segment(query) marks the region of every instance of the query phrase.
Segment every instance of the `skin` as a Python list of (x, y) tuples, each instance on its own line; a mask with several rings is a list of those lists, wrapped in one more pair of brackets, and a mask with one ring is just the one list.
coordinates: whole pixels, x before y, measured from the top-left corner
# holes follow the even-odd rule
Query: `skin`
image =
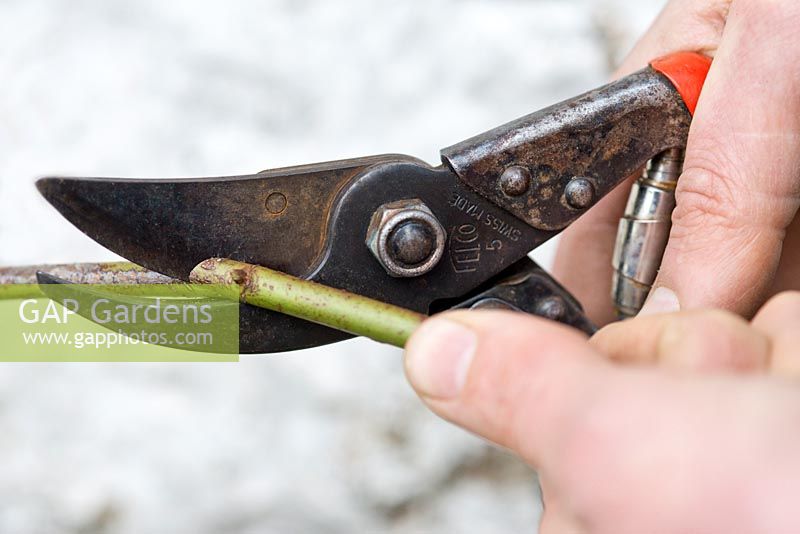
[(800, 514), (795, 503), (800, 485), (800, 293), (783, 293), (767, 303), (750, 323), (728, 312), (697, 310), (645, 316), (606, 327), (590, 339), (569, 328), (522, 314), (492, 311), (448, 313), (426, 321), (406, 347), (406, 373), (421, 398), (438, 415), (517, 454), (540, 474), (545, 504), (541, 533), (800, 533)]
[[(590, 339), (566, 327), (532, 317), (497, 311), (458, 311), (425, 320), (406, 345), (406, 375), (425, 403), (442, 417), (515, 453), (539, 472), (545, 503), (541, 533), (725, 533), (800, 532), (800, 514), (795, 503), (800, 487), (800, 292), (777, 292), (800, 286), (800, 218), (800, 3), (795, 0), (672, 0), (617, 73), (619, 77), (643, 67), (650, 59), (677, 51), (699, 51), (715, 57), (690, 130), (684, 173), (679, 182), (672, 231), (653, 294), (639, 318), (607, 326)], [(614, 317), (609, 296), (614, 236), (629, 190), (621, 186), (565, 232), (554, 268), (561, 281), (583, 302), (590, 316), (601, 325)]]
[[(651, 59), (679, 51), (696, 51), (715, 57), (696, 110), (688, 141), (684, 171), (676, 192), (677, 207), (673, 215), (673, 227), (656, 284), (676, 292), (681, 309), (717, 307), (750, 317), (775, 292), (800, 288), (800, 219), (796, 218), (800, 196), (800, 2), (793, 0), (672, 0), (666, 7), (615, 75), (622, 76), (644, 67)], [(617, 227), (630, 187), (620, 187), (564, 232), (554, 267), (554, 275), (583, 302), (589, 316), (599, 325), (615, 319), (610, 301), (611, 259)]]

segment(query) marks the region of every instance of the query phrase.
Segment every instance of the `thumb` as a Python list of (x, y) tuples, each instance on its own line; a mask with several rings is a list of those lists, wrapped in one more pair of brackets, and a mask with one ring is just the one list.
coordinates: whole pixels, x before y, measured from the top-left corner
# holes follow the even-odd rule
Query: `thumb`
[(800, 45), (796, 32), (800, 24), (800, 2), (733, 2), (723, 36), (699, 103), (688, 141), (685, 169), (676, 189), (677, 206), (673, 215), (673, 226), (656, 285), (671, 290), (677, 295), (681, 308), (720, 307), (747, 315), (752, 314), (766, 297), (781, 256), (783, 238), (798, 209), (800, 193)]
[(586, 342), (586, 337), (572, 329), (547, 321), (509, 312), (489, 311), (463, 311), (444, 314), (425, 321), (406, 345), (405, 368), (411, 384), (434, 412), (446, 419), (517, 453), (543, 472), (581, 416), (585, 414), (593, 389), (602, 382), (600, 376), (608, 367)]

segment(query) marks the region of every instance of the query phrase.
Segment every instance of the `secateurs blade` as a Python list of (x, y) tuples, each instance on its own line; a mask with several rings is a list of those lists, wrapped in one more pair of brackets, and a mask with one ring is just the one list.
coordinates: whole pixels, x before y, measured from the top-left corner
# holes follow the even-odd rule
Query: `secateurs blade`
[[(603, 87), (532, 114), (442, 150), (442, 163), (435, 167), (409, 156), (387, 155), (271, 170), (244, 176), (181, 179), (43, 178), (36, 183), (43, 196), (79, 229), (104, 246), (140, 266), (170, 278), (187, 280), (191, 269), (206, 258), (223, 257), (266, 267), (428, 315), (454, 307), (499, 307), (536, 314), (591, 332), (592, 328), (574, 297), (526, 257), (528, 253), (567, 227), (615, 187), (660, 153), (685, 146), (693, 112), (710, 60), (696, 54), (678, 54), (652, 63), (649, 67)], [(239, 321), (242, 353), (278, 352), (320, 345), (344, 339), (348, 334), (273, 311), (243, 304)]]

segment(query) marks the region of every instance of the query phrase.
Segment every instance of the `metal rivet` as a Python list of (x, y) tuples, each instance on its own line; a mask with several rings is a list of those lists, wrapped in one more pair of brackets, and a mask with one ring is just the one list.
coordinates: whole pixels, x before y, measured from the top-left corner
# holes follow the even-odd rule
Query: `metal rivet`
[(543, 299), (538, 302), (535, 307), (535, 313), (542, 317), (553, 320), (559, 320), (564, 318), (567, 312), (567, 307), (565, 302), (561, 297), (555, 296), (551, 296)]
[(505, 169), (500, 178), (500, 186), (503, 192), (509, 196), (520, 196), (527, 192), (531, 183), (531, 172), (526, 168), (518, 166), (513, 166)]
[(273, 192), (267, 197), (265, 205), (268, 212), (272, 214), (278, 214), (284, 211), (287, 206), (287, 199), (285, 195), (279, 192)]
[(595, 197), (595, 192), (593, 183), (589, 179), (582, 177), (575, 177), (567, 185), (565, 191), (565, 198), (570, 207), (577, 209), (585, 209), (589, 207), (594, 203)]

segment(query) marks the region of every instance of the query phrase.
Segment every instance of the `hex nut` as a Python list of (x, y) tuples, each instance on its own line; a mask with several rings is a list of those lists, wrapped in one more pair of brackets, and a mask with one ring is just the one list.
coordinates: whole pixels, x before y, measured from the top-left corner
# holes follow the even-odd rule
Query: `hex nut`
[(433, 269), (438, 263), (443, 255), (446, 239), (446, 232), (429, 208), (419, 199), (407, 199), (382, 205), (373, 213), (367, 233), (366, 244), (372, 253), (390, 276), (397, 277), (414, 277), (423, 275)]

